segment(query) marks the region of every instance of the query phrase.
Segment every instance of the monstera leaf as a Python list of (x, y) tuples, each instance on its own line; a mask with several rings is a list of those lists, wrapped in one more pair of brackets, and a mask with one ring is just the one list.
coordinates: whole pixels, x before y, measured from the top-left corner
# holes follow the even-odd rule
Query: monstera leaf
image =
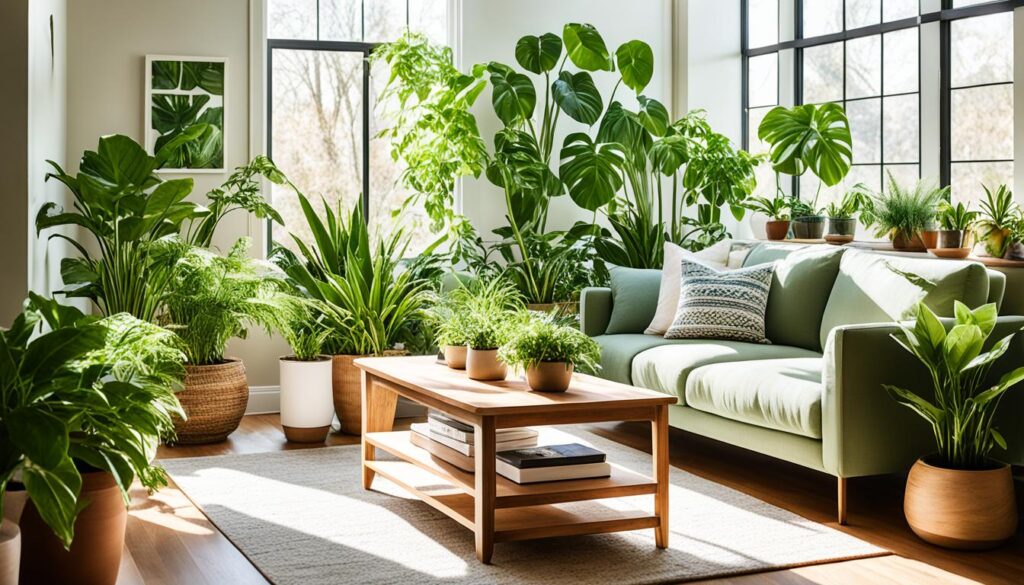
[(603, 109), (603, 102), (590, 74), (586, 72), (572, 73), (564, 70), (552, 86), (552, 92), (555, 101), (562, 110), (574, 120), (587, 125), (592, 125), (598, 121)]
[(585, 133), (573, 133), (566, 137), (561, 153), (560, 175), (575, 203), (586, 210), (594, 211), (613, 200), (618, 190), (622, 187), (623, 181), (620, 171), (622, 149), (615, 143), (602, 144), (596, 143)]
[(616, 52), (616, 59), (622, 78), (623, 83), (639, 95), (652, 79), (654, 67), (654, 56), (651, 47), (647, 44), (638, 40), (634, 40), (621, 45)]
[(570, 23), (563, 28), (563, 36), (568, 57), (577, 67), (586, 71), (596, 71), (600, 70), (613, 71), (614, 65), (607, 48), (601, 36), (593, 26), (588, 24)]
[(157, 94), (152, 97), (152, 127), (162, 135), (175, 131), (179, 131), (197, 122), (200, 113), (209, 101), (210, 97), (206, 95), (179, 95)]
[(505, 126), (512, 126), (532, 116), (536, 105), (536, 91), (530, 78), (524, 74), (518, 73), (506, 66), (496, 63), (491, 63), (488, 68), (492, 85), (492, 104), (496, 114)]
[(770, 144), (769, 156), (776, 171), (791, 175), (802, 175), (808, 168), (828, 186), (839, 184), (849, 171), (852, 163), (852, 140), (848, 120), (842, 108), (833, 102), (817, 106), (808, 104), (791, 108), (777, 107), (768, 112), (758, 128), (758, 138)]
[(224, 63), (214, 62), (205, 62), (187, 61), (182, 63), (181, 90), (191, 90), (197, 87), (213, 95), (223, 95), (224, 87)]
[(671, 135), (654, 142), (649, 151), (648, 155), (654, 169), (666, 176), (674, 175), (688, 160), (688, 151), (686, 139), (683, 135)]
[(181, 61), (167, 61), (155, 60), (151, 62), (152, 89), (164, 90), (173, 89), (177, 89), (181, 75)]
[(638, 96), (638, 100), (640, 107), (637, 116), (640, 123), (644, 128), (654, 136), (664, 136), (668, 130), (669, 124), (669, 114), (665, 106), (656, 100), (648, 98), (644, 96)]
[(562, 52), (563, 46), (562, 40), (556, 35), (551, 33), (545, 33), (539, 37), (531, 35), (523, 36), (517, 43), (515, 49), (515, 56), (517, 61), (523, 68), (532, 73), (539, 74), (552, 70), (557, 65)]

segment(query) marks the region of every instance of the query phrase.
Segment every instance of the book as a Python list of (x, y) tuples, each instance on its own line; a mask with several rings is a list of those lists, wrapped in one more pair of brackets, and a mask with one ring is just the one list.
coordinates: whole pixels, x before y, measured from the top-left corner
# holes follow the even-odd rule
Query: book
[[(450, 425), (446, 422), (437, 418), (429, 417), (428, 422), (431, 431), (444, 435), (454, 440), (469, 444), (473, 444), (475, 440), (474, 433), (472, 429), (468, 432)], [(500, 429), (496, 430), (496, 441), (499, 443), (538, 437), (539, 433), (535, 430), (530, 428), (523, 427), (521, 428), (514, 428)]]
[(513, 467), (525, 469), (564, 466), (605, 462), (605, 453), (575, 442), (571, 444), (553, 445), (529, 448), (518, 448), (514, 450), (498, 450), (497, 459)]
[(428, 422), (435, 421), (452, 428), (466, 433), (473, 434), (474, 430), (473, 426), (454, 419), (447, 416), (440, 412), (431, 409), (428, 413)]
[(496, 463), (496, 473), (518, 484), (523, 484), (576, 479), (586, 479), (610, 476), (611, 472), (610, 464), (606, 462), (588, 463), (573, 465), (558, 465), (550, 467), (526, 468), (519, 468), (499, 459)]
[(415, 445), (427, 451), (433, 456), (464, 471), (471, 473), (475, 473), (475, 460), (429, 438), (429, 436), (424, 435), (414, 430), (410, 435), (410, 442)]
[[(475, 457), (475, 452), (474, 445), (458, 441), (447, 436), (434, 432), (430, 428), (429, 423), (414, 423), (411, 427), (413, 431), (425, 436), (462, 454), (469, 457)], [(496, 443), (496, 450), (511, 450), (535, 446), (537, 442), (537, 436), (521, 439)]]

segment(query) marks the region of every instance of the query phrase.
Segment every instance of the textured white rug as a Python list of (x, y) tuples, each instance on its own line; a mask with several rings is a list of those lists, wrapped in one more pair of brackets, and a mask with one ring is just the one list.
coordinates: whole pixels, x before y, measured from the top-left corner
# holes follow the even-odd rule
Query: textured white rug
[[(372, 491), (361, 490), (359, 447), (346, 446), (283, 452), (167, 460), (161, 462), (181, 488), (270, 581), (283, 585), (434, 583), (475, 584), (666, 583), (884, 554), (882, 549), (739, 492), (672, 467), (670, 480), (670, 549), (655, 549), (652, 529), (612, 534), (496, 544), (492, 566), (482, 565), (475, 559), (473, 533), (379, 476)], [(648, 474), (651, 456), (580, 430), (571, 430), (576, 438), (607, 452), (610, 460)], [(628, 498), (628, 505), (651, 509), (652, 496)]]

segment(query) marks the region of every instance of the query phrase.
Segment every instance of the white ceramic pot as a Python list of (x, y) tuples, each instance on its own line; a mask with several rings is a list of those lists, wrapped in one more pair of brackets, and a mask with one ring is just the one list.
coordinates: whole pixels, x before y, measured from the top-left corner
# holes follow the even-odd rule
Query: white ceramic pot
[(287, 440), (294, 442), (309, 443), (323, 442), (330, 429), (334, 414), (334, 407), (332, 387), (332, 360), (330, 356), (321, 356), (315, 361), (299, 361), (287, 358), (280, 358), (280, 402), (281, 420)]
[(18, 585), (21, 550), (21, 535), (18, 525), (7, 519), (0, 519), (0, 585)]

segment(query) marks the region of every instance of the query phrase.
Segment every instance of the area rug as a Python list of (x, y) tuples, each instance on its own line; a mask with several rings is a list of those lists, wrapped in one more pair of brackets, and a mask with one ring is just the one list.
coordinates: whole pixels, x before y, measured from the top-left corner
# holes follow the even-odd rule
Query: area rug
[[(161, 462), (182, 490), (270, 581), (282, 585), (433, 583), (468, 584), (670, 583), (887, 554), (883, 549), (721, 485), (672, 467), (670, 478), (670, 547), (662, 551), (655, 548), (653, 530), (496, 544), (492, 565), (483, 565), (475, 559), (473, 533), (433, 508), (408, 496), (401, 488), (378, 476), (371, 492), (361, 489), (359, 446), (345, 446), (295, 451), (166, 460)], [(649, 475), (650, 455), (569, 426), (573, 437), (607, 453), (609, 460)], [(651, 510), (653, 496), (638, 496), (613, 502)]]

